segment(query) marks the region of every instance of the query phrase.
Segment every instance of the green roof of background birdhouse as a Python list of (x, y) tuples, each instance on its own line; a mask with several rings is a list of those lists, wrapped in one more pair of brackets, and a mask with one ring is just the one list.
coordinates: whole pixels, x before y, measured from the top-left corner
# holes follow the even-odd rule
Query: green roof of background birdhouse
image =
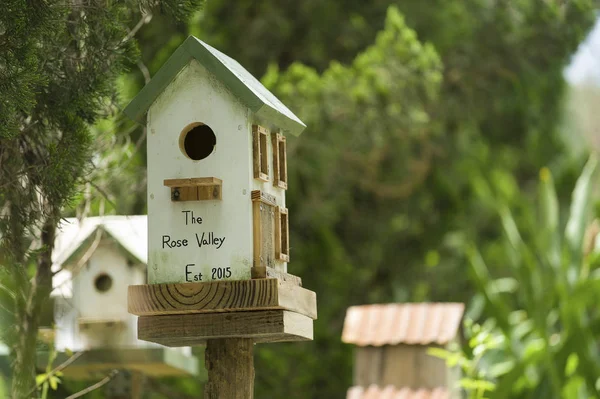
[(232, 93), (237, 98), (258, 116), (279, 127), (284, 131), (297, 136), (305, 129), (305, 124), (295, 115), (276, 97), (269, 91), (253, 76), (236, 61), (195, 37), (190, 35), (176, 50), (150, 81), (127, 106), (124, 111), (128, 117), (140, 123), (145, 125), (145, 115), (148, 109), (178, 74), (192, 59), (196, 60), (219, 79)]

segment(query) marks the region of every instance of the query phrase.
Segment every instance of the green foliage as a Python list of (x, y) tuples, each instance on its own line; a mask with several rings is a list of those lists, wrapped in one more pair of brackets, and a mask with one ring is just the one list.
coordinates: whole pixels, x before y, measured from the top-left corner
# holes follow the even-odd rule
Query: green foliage
[[(496, 390), (496, 384), (493, 379), (514, 367), (514, 360), (503, 360), (492, 356), (505, 343), (503, 335), (494, 334), (495, 322), (489, 321), (481, 325), (474, 322), (467, 317), (464, 322), (467, 351), (462, 352), (456, 343), (451, 344), (451, 349), (433, 348), (428, 350), (428, 354), (445, 360), (448, 367), (458, 368), (462, 376), (459, 380), (457, 387), (452, 387), (466, 392), (469, 399), (480, 399), (487, 398), (490, 393)], [(485, 363), (489, 369), (482, 367)]]
[[(18, 232), (2, 238), (22, 255), (29, 247), (29, 229), (73, 199), (75, 183), (83, 180), (91, 147), (97, 154), (77, 211), (84, 215), (102, 212), (137, 213), (145, 211), (144, 131), (114, 115), (117, 93), (126, 101), (144, 84), (144, 73), (154, 74), (190, 30), (240, 62), (263, 81), (310, 126), (299, 140), (289, 139), (289, 154), (292, 261), (288, 268), (319, 296), (319, 319), (315, 324), (315, 342), (257, 347), (257, 397), (340, 397), (351, 383), (352, 350), (339, 342), (345, 309), (352, 304), (416, 300), (468, 300), (477, 289), (487, 288), (479, 303), (494, 304), (499, 316), (495, 325), (481, 324), (481, 337), (474, 333), (473, 348), (481, 351), (491, 330), (511, 329), (519, 320), (503, 297), (518, 291), (521, 276), (506, 275), (506, 265), (521, 258), (506, 259), (505, 243), (499, 239), (503, 227), (512, 232), (513, 244), (533, 233), (519, 229), (534, 224), (522, 200), (534, 191), (533, 182), (539, 169), (547, 164), (556, 178), (557, 197), (539, 205), (549, 229), (566, 221), (552, 218), (572, 188), (574, 168), (555, 129), (560, 121), (563, 91), (562, 68), (594, 20), (591, 0), (507, 1), (333, 1), (307, 0), (300, 3), (271, 2), (210, 0), (203, 12), (188, 15), (192, 1), (170, 1), (158, 6), (172, 14), (192, 16), (187, 23), (169, 24), (167, 18), (152, 11), (152, 23), (138, 31), (140, 58), (129, 43), (111, 42), (119, 49), (115, 54), (100, 44), (122, 38), (140, 16), (139, 4), (149, 18), (148, 1), (113, 2), (86, 20), (51, 2), (9, 2), (8, 12), (0, 16), (0, 133), (0, 210), (8, 203), (20, 204), (11, 210), (18, 223), (0, 222)], [(586, 386), (586, 377), (580, 371), (587, 360), (578, 354), (563, 361), (569, 394)], [(494, 392), (488, 391), (488, 375), (479, 374), (462, 382), (495, 395), (511, 382), (498, 376)], [(545, 292), (546, 272), (526, 281), (537, 294)], [(43, 187), (43, 195), (60, 205), (50, 209), (39, 207), (37, 187)], [(564, 252), (550, 251), (546, 262), (563, 265)], [(136, 74), (120, 75), (131, 56), (137, 62)], [(18, 290), (3, 279), (9, 289), (0, 291), (7, 304)], [(520, 374), (545, 387), (545, 381), (527, 369)], [(35, 270), (37, 251), (20, 259)], [(565, 239), (549, 233), (538, 235), (550, 243)], [(20, 188), (18, 179), (7, 176), (23, 176), (33, 184)], [(503, 205), (500, 224), (494, 208), (499, 200)], [(474, 243), (480, 252), (464, 251), (465, 243)], [(540, 356), (534, 340), (527, 356)], [(22, 273), (11, 279), (28, 282), (29, 275)], [(111, 118), (87, 128), (98, 116)], [(511, 337), (511, 346), (522, 347), (517, 337)], [(59, 144), (66, 132), (68, 148)], [(2, 250), (2, 264), (10, 264)], [(471, 369), (485, 362), (470, 362)], [(469, 257), (471, 270), (464, 272)], [(572, 228), (573, 240), (580, 234)]]
[(208, 42), (219, 48), (235, 50), (231, 54), (256, 76), (261, 76), (270, 62), (285, 68), (297, 62), (313, 67), (320, 71), (326, 70), (331, 60), (336, 60), (343, 63), (351, 62), (356, 54), (372, 43), (374, 37), (382, 28), (388, 6), (395, 3), (388, 0), (375, 0), (368, 2), (354, 0), (325, 2), (317, 0), (307, 0), (300, 3), (274, 3), (267, 0), (237, 2), (236, 7), (232, 7), (226, 0), (207, 1), (204, 16), (200, 16), (197, 34), (202, 34)]
[[(407, 27), (402, 16), (396, 8), (389, 8), (384, 29), (377, 37), (374, 45), (366, 49), (348, 67), (335, 62), (321, 75), (311, 68), (295, 63), (282, 75), (273, 67), (263, 79), (267, 85), (275, 88), (292, 107), (300, 112), (304, 122), (326, 134), (290, 141), (288, 145), (289, 157), (296, 162), (290, 187), (291, 206), (296, 210), (293, 243), (311, 243), (312, 248), (292, 246), (293, 255), (304, 254), (303, 263), (292, 263), (293, 271), (305, 279), (307, 287), (314, 287), (320, 278), (330, 294), (327, 305), (320, 308), (320, 320), (340, 319), (342, 310), (348, 305), (335, 292), (361, 288), (348, 286), (348, 281), (371, 279), (378, 269), (358, 266), (376, 263), (382, 259), (380, 243), (389, 233), (394, 221), (383, 222), (383, 214), (377, 218), (382, 222), (359, 230), (373, 214), (352, 214), (351, 220), (345, 220), (354, 210), (353, 196), (357, 195), (374, 204), (378, 202), (391, 203), (405, 197), (425, 172), (423, 164), (431, 152), (432, 121), (429, 112), (437, 97), (441, 81), (441, 63), (433, 48), (419, 42), (414, 31)], [(272, 366), (281, 349), (261, 349), (259, 367), (269, 367), (268, 380), (264, 382), (273, 397), (283, 396), (288, 387), (273, 383), (285, 375), (295, 375), (292, 364), (285, 368)], [(320, 396), (332, 397), (339, 393), (338, 385), (328, 384), (331, 375), (323, 374), (295, 382), (297, 395), (288, 393), (292, 397)], [(339, 340), (339, 329), (329, 330), (318, 320), (315, 329), (318, 340)], [(368, 250), (353, 259), (346, 258), (344, 244), (361, 248)], [(328, 230), (336, 223), (353, 227), (333, 234)], [(316, 264), (325, 265), (335, 264), (337, 268), (333, 274), (328, 268), (314, 268)], [(314, 232), (314, 237), (303, 237), (303, 228)], [(319, 220), (319, 226), (307, 226), (314, 220)], [(389, 208), (382, 210), (387, 214), (398, 211)], [(303, 357), (310, 364), (320, 360)], [(300, 197), (307, 199), (301, 203), (293, 199)], [(311, 352), (319, 351), (317, 343)]]
[[(485, 396), (491, 398), (590, 398), (597, 392), (600, 372), (600, 354), (596, 337), (599, 333), (600, 317), (597, 307), (600, 278), (597, 252), (587, 253), (583, 251), (595, 237), (585, 237), (585, 230), (589, 223), (593, 201), (591, 195), (597, 174), (597, 160), (591, 157), (577, 181), (567, 217), (562, 217), (552, 177), (546, 168), (540, 174), (538, 201), (521, 210), (526, 213), (531, 224), (519, 228), (512, 212), (501, 199), (494, 203), (505, 234), (503, 256), (489, 253), (485, 256), (473, 247), (469, 252), (471, 272), (480, 293), (478, 300), (482, 301), (486, 322), (482, 325), (468, 323), (465, 327), (469, 340), (465, 353), (443, 353), (447, 359), (461, 364), (468, 381), (486, 381), (496, 388)], [(503, 259), (503, 270), (491, 274), (489, 262), (498, 262)], [(481, 397), (473, 387), (462, 385), (475, 398)]]
[[(539, 169), (548, 163), (559, 178), (560, 199), (570, 186), (571, 161), (565, 154), (564, 145), (556, 129), (563, 90), (562, 68), (584, 33), (571, 26), (589, 26), (593, 18), (590, 2), (571, 3), (556, 13), (556, 2), (433, 2), (404, 2), (398, 6), (411, 26), (415, 27), (420, 40), (407, 27), (395, 31), (394, 39), (386, 43), (390, 29), (398, 29), (401, 20), (393, 7), (389, 11), (384, 32), (378, 35), (375, 46), (368, 48), (347, 66), (334, 62), (322, 72), (294, 63), (283, 73), (271, 65), (263, 81), (308, 124), (308, 129), (298, 140), (289, 140), (290, 182), (287, 199), (291, 210), (292, 260), (288, 270), (303, 277), (306, 285), (318, 293), (320, 319), (315, 323), (316, 339), (310, 350), (324, 367), (317, 373), (287, 380), (307, 397), (334, 396), (351, 384), (348, 362), (352, 362), (350, 349), (339, 346), (341, 324), (347, 306), (374, 302), (440, 300), (467, 301), (477, 288), (463, 268), (468, 260), (464, 248), (471, 241), (491, 256), (502, 253), (498, 240), (502, 231), (489, 204), (489, 194), (505, 200), (506, 206), (520, 208)], [(277, 382), (297, 374), (296, 370), (273, 367), (272, 353), (288, 353), (311, 370), (315, 365), (303, 348), (264, 348), (258, 366), (269, 379), (258, 376), (258, 392), (264, 394), (278, 392)], [(483, 267), (485, 273), (503, 270), (502, 260)], [(551, 52), (527, 50), (533, 47), (543, 49), (545, 43), (557, 44)], [(236, 48), (224, 52), (242, 57), (249, 50)], [(347, 377), (330, 380), (332, 367)], [(262, 51), (262, 59), (272, 59)]]
[[(12, 396), (20, 399), (30, 396), (34, 382), (36, 337), (43, 304), (47, 302), (51, 287), (52, 251), (56, 227), (64, 208), (71, 203), (91, 167), (92, 139), (89, 128), (98, 118), (115, 112), (115, 81), (137, 53), (130, 24), (141, 17), (143, 23), (148, 13), (158, 9), (174, 17), (185, 17), (201, 0), (127, 1), (116, 2), (94, 1), (83, 2), (45, 1), (19, 1), (9, 0), (3, 3), (3, 12), (0, 18), (0, 202), (0, 259), (5, 289), (1, 297), (2, 319), (13, 322), (3, 327), (4, 339), (9, 343), (13, 357)], [(49, 378), (49, 383), (52, 388), (58, 381)]]
[[(288, 270), (302, 277), (307, 287), (316, 291), (319, 299), (319, 319), (315, 324), (315, 343), (259, 346), (257, 353), (257, 396), (339, 397), (351, 383), (352, 349), (340, 343), (341, 326), (347, 306), (375, 302), (435, 300), (468, 301), (476, 289), (466, 268), (465, 244), (474, 242), (485, 255), (502, 257), (501, 231), (488, 194), (504, 199), (508, 207), (516, 210), (517, 225), (522, 224), (522, 198), (534, 192), (533, 183), (541, 166), (548, 165), (557, 180), (558, 197), (562, 202), (571, 190), (577, 164), (564, 152), (563, 136), (558, 134), (564, 84), (561, 71), (595, 19), (590, 0), (494, 2), (477, 0), (455, 1), (331, 1), (307, 0), (300, 3), (241, 1), (234, 6), (224, 0), (210, 0), (202, 12), (194, 14), (188, 22), (188, 30), (240, 62), (269, 86), (309, 127), (299, 139), (288, 139), (290, 186), (286, 196), (291, 213), (292, 259)], [(186, 36), (186, 27), (154, 25), (141, 33), (142, 58), (153, 74)], [(129, 187), (144, 180), (144, 171), (131, 169), (131, 175), (119, 174), (131, 184), (109, 187), (119, 212), (143, 212), (145, 192), (129, 206)], [(140, 73), (125, 79), (124, 94), (131, 96), (144, 84)], [(487, 264), (492, 274), (503, 271), (503, 260)], [(142, 165), (146, 159), (143, 148), (132, 162)], [(133, 143), (144, 135), (140, 128), (131, 135)]]

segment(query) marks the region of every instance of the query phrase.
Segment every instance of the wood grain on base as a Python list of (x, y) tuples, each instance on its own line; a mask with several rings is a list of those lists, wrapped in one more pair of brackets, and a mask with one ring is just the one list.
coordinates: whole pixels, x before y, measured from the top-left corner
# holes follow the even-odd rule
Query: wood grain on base
[(256, 342), (277, 342), (313, 340), (313, 322), (310, 318), (300, 314), (284, 310), (260, 310), (253, 311), (214, 313), (177, 314), (156, 316), (143, 316), (138, 318), (138, 339), (153, 342), (172, 347), (203, 344), (207, 340), (225, 338), (247, 338), (252, 339)]
[(305, 315), (313, 319), (317, 319), (316, 302), (316, 294), (309, 290), (287, 282), (272, 278), (234, 281), (217, 281), (201, 283), (181, 283), (136, 285), (128, 287), (128, 312), (140, 316), (192, 313), (201, 313), (252, 310), (281, 309), (288, 310)]

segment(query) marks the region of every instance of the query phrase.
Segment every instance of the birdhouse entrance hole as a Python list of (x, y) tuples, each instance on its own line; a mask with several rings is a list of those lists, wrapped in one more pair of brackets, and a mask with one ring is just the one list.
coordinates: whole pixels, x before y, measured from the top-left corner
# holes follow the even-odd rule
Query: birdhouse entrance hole
[(103, 273), (96, 277), (94, 281), (94, 285), (97, 291), (100, 292), (106, 292), (110, 290), (112, 286), (113, 282), (112, 278), (107, 274)]
[(193, 123), (185, 128), (181, 133), (179, 142), (181, 151), (189, 158), (196, 161), (204, 159), (210, 155), (213, 152), (216, 145), (216, 137), (213, 131), (209, 126), (202, 123)]

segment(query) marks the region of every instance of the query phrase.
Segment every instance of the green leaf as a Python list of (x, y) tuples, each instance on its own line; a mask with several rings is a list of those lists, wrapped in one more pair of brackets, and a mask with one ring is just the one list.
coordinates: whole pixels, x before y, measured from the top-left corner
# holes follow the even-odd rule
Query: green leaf
[(571, 353), (567, 359), (567, 363), (565, 369), (565, 375), (569, 377), (570, 377), (576, 372), (579, 362), (579, 358), (576, 353)]
[(502, 278), (491, 281), (489, 285), (489, 289), (497, 293), (513, 293), (517, 291), (519, 284), (516, 279), (509, 277), (505, 277), (507, 278)]
[(445, 360), (448, 359), (452, 354), (453, 353), (445, 349), (432, 347), (427, 349), (427, 354)]
[(467, 390), (480, 391), (493, 391), (495, 388), (495, 384), (489, 381), (464, 378), (459, 381), (461, 386)]
[(499, 213), (501, 218), (502, 224), (503, 229), (509, 242), (517, 255), (523, 247), (523, 241), (519, 232), (518, 228), (510, 210), (505, 206), (500, 206)]
[(592, 204), (591, 199), (592, 183), (597, 167), (597, 160), (595, 156), (591, 156), (586, 164), (582, 173), (578, 179), (572, 197), (569, 219), (566, 226), (565, 233), (565, 238), (571, 253), (571, 260), (573, 264), (577, 264), (582, 257), (584, 235), (587, 226), (589, 211)]
[(539, 198), (540, 206), (540, 212), (541, 216), (540, 221), (541, 227), (551, 231), (557, 231), (559, 220), (559, 209), (557, 196), (552, 175), (548, 168), (542, 168), (540, 172)]
[(43, 373), (45, 374), (40, 374), (36, 376), (36, 385), (38, 386), (43, 383), (46, 379), (47, 378), (47, 374)]
[(508, 308), (496, 290), (490, 288), (488, 283), (491, 279), (488, 269), (481, 255), (477, 249), (472, 246), (467, 252), (472, 272), (480, 291), (482, 291), (487, 300), (492, 307), (491, 311), (493, 315), (505, 332), (511, 330), (508, 323), (509, 315)]
[(545, 253), (549, 263), (553, 269), (558, 270), (561, 262), (560, 253), (559, 212), (558, 200), (552, 176), (548, 168), (542, 168), (540, 172), (539, 197), (539, 218), (540, 238), (542, 241), (541, 250)]
[(491, 366), (489, 370), (489, 374), (491, 377), (496, 378), (506, 374), (512, 370), (515, 366), (515, 361), (511, 359), (506, 361), (496, 363)]
[(525, 346), (523, 354), (523, 359), (532, 361), (536, 359), (543, 354), (544, 350), (547, 350), (545, 340), (537, 338), (539, 339), (533, 339), (528, 342)]
[(562, 389), (562, 397), (570, 399), (586, 399), (591, 396), (585, 394), (585, 381), (582, 377), (578, 376), (573, 376), (575, 377), (569, 379), (566, 383)]
[(54, 390), (57, 390), (58, 386), (59, 382), (60, 384), (60, 380), (59, 378), (55, 376), (51, 376), (49, 380), (50, 387)]

